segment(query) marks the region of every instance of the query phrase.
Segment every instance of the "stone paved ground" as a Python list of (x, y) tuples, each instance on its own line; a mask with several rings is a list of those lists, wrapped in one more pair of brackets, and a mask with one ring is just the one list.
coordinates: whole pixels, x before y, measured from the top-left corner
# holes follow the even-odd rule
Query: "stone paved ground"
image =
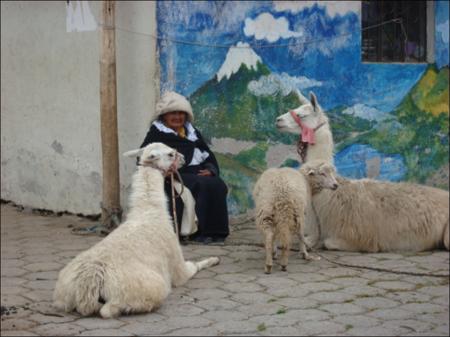
[[(77, 336), (195, 335), (368, 335), (442, 335), (449, 336), (449, 278), (416, 276), (343, 267), (326, 260), (307, 262), (292, 253), (287, 272), (282, 272), (277, 265), (270, 276), (263, 273), (263, 248), (247, 243), (258, 243), (261, 239), (251, 223), (234, 226), (228, 244), (221, 246), (188, 245), (183, 247), (186, 259), (195, 259), (215, 255), (222, 259), (219, 265), (199, 273), (185, 285), (174, 290), (159, 310), (149, 314), (122, 316), (117, 319), (83, 318), (77, 315), (58, 312), (51, 305), (52, 292), (59, 270), (77, 254), (102, 239), (95, 236), (77, 236), (70, 233), (70, 226), (91, 225), (95, 222), (74, 216), (43, 216), (29, 212), (20, 212), (9, 204), (1, 204), (1, 336), (35, 335), (58, 336), (72, 335)], [(324, 258), (344, 263), (424, 273), (449, 273), (449, 254), (446, 250), (416, 254), (366, 254), (322, 251)]]

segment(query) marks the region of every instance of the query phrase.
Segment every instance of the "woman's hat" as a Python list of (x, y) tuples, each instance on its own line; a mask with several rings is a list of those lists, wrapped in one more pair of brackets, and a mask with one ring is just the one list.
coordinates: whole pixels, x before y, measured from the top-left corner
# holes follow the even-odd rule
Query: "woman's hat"
[(166, 113), (176, 111), (182, 111), (186, 113), (188, 122), (192, 122), (194, 118), (191, 105), (190, 103), (184, 96), (172, 91), (164, 93), (156, 105), (156, 118), (160, 117)]

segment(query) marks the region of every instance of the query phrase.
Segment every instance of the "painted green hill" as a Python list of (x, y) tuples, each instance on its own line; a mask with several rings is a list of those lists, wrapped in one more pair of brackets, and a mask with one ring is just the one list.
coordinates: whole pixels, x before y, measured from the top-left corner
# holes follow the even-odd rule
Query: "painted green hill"
[(434, 64), (429, 66), (423, 76), (413, 88), (396, 110), (399, 120), (403, 122), (407, 120), (413, 122), (411, 119), (418, 117), (412, 112), (419, 111), (428, 113), (435, 117), (439, 117), (442, 113), (448, 117), (449, 113), (449, 67), (447, 66), (440, 69), (440, 71)]
[(274, 124), (276, 117), (299, 105), (298, 98), (293, 94), (286, 96), (279, 94), (271, 96), (257, 97), (250, 92), (247, 87), (249, 82), (253, 80), (258, 80), (261, 76), (270, 74), (270, 70), (263, 64), (258, 62), (256, 70), (247, 68), (246, 64), (242, 64), (238, 72), (231, 75), (229, 79), (225, 78), (218, 82), (215, 77), (208, 81), (194, 93), (190, 96), (190, 101), (197, 116), (196, 123), (207, 139), (214, 138), (229, 137), (239, 140), (264, 141), (269, 139), (291, 144), (295, 137), (277, 131)]
[[(412, 181), (423, 183), (431, 176), (449, 162), (449, 109), (448, 105), (449, 83), (449, 66), (437, 69), (435, 65), (430, 65), (426, 70), (421, 78), (392, 113), (397, 119), (386, 121), (367, 133), (358, 138), (356, 142), (369, 144), (381, 152), (388, 154), (399, 154), (403, 155), (408, 170), (406, 179)], [(448, 183), (443, 186), (437, 186), (448, 189)]]
[(337, 152), (354, 142), (354, 138), (362, 134), (371, 130), (376, 123), (376, 122), (365, 119), (347, 114), (341, 113), (347, 108), (344, 106), (340, 106), (325, 112), (329, 118), (329, 119), (335, 145), (335, 151)]
[(254, 203), (252, 199), (251, 192), (255, 183), (261, 172), (261, 170), (255, 169), (243, 164), (232, 155), (216, 153), (216, 156), (221, 169), (221, 176), (227, 184), (228, 190), (227, 205), (228, 203), (228, 210), (230, 214), (240, 214), (245, 212), (249, 209), (254, 208)]

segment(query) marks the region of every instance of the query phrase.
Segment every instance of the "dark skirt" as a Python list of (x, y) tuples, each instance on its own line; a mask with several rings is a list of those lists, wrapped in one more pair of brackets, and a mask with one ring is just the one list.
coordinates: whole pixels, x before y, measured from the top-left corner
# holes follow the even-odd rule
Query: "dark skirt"
[[(183, 180), (184, 185), (190, 190), (195, 200), (195, 209), (198, 220), (198, 232), (195, 233), (195, 236), (207, 236), (223, 238), (229, 236), (228, 212), (226, 199), (228, 190), (226, 185), (220, 177), (214, 176), (199, 176), (195, 173), (181, 172), (180, 174)], [(176, 205), (177, 221), (180, 226), (183, 210), (183, 201), (178, 197), (175, 201)], [(171, 194), (170, 179), (166, 179), (165, 190), (169, 200), (169, 206), (170, 214), (172, 217), (172, 201)]]

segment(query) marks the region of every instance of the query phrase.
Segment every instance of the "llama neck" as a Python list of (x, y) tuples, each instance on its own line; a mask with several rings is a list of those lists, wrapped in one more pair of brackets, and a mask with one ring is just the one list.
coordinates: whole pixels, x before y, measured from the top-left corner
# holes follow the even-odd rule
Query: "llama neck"
[(132, 184), (132, 191), (129, 198), (129, 203), (130, 211), (137, 209), (141, 212), (146, 209), (167, 209), (167, 201), (164, 190), (164, 178), (161, 173), (161, 172), (153, 168), (140, 166), (135, 174), (134, 173)]
[(323, 190), (323, 187), (319, 184), (315, 182), (310, 182), (311, 195), (313, 196)]
[(329, 124), (327, 121), (326, 123), (317, 130), (315, 134), (315, 144), (313, 145), (309, 144), (308, 147), (305, 162), (307, 162), (318, 159), (328, 162), (333, 164), (333, 156), (334, 146), (333, 139)]
[(321, 184), (315, 181), (315, 179), (311, 178), (307, 173), (303, 167), (301, 167), (299, 171), (303, 176), (306, 183), (305, 185), (307, 190), (307, 194), (308, 196), (312, 196), (319, 192), (323, 189), (322, 188)]

